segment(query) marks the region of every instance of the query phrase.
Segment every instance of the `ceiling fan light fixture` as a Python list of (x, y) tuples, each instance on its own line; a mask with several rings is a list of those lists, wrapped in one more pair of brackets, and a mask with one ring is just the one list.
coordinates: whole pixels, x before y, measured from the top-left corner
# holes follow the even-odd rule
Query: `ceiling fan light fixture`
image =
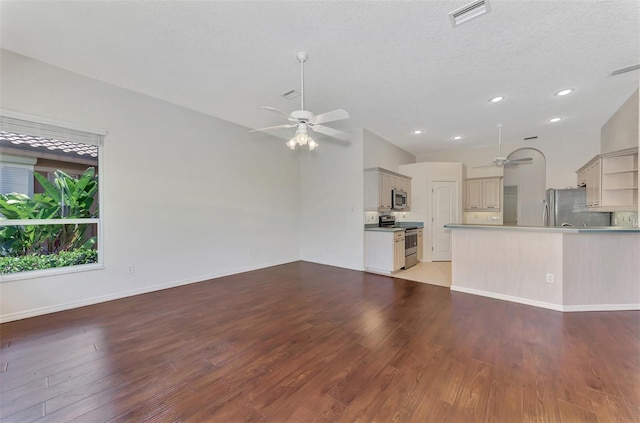
[(293, 138), (298, 145), (302, 146), (307, 144), (310, 138), (307, 133), (306, 129), (306, 125), (300, 124), (299, 128), (298, 128), (294, 137)]
[(296, 144), (296, 142), (294, 138), (291, 138), (286, 144), (291, 150), (295, 150)]
[(318, 143), (314, 140), (311, 138), (309, 138), (308, 145), (310, 151), (311, 151), (318, 147)]

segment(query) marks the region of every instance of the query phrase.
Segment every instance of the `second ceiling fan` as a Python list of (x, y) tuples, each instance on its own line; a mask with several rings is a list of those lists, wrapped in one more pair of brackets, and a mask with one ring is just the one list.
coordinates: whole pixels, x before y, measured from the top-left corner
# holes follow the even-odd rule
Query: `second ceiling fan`
[(515, 166), (519, 164), (533, 161), (533, 158), (529, 157), (517, 159), (509, 159), (501, 154), (501, 147), (502, 143), (501, 138), (501, 134), (502, 124), (498, 124), (498, 155), (491, 164), (476, 167), (487, 167), (491, 166), (500, 167), (511, 166)]

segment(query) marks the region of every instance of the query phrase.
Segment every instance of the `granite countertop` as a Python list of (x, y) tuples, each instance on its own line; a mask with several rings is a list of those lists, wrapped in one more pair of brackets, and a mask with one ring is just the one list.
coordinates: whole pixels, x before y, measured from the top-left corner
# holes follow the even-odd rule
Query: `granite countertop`
[(472, 229), (517, 231), (534, 232), (561, 233), (636, 233), (640, 234), (640, 228), (636, 228), (613, 226), (572, 227), (555, 227), (533, 226), (492, 225), (470, 224), (448, 224), (444, 227), (454, 229)]
[(413, 227), (424, 228), (424, 222), (413, 222), (403, 221), (395, 223), (396, 228), (389, 228), (379, 227), (377, 223), (375, 224), (365, 224), (365, 231), (373, 231), (388, 232), (403, 231), (407, 227)]
[(389, 228), (374, 226), (376, 227), (365, 227), (365, 231), (385, 232), (392, 232), (401, 231), (405, 231), (405, 229), (403, 228)]

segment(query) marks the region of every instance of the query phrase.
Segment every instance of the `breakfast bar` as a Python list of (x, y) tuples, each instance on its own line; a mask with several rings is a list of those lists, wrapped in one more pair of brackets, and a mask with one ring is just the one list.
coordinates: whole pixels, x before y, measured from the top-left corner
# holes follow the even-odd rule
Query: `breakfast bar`
[(447, 224), (452, 233), (452, 281), (451, 290), (479, 295), (561, 311), (640, 310), (640, 229), (615, 227), (541, 227), (453, 224)]

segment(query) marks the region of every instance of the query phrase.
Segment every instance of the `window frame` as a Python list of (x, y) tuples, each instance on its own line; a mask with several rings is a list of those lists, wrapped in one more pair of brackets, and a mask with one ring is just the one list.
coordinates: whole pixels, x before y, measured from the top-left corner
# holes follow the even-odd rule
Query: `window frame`
[[(0, 108), (0, 122), (4, 131), (4, 118), (21, 121), (31, 124), (33, 129), (28, 135), (40, 136), (44, 138), (56, 138), (52, 135), (36, 133), (42, 128), (47, 129), (55, 128), (61, 133), (68, 132), (72, 134), (83, 133), (94, 135), (96, 142), (84, 142), (75, 138), (68, 141), (96, 145), (98, 149), (98, 167), (100, 176), (98, 180), (98, 218), (62, 219), (12, 219), (0, 220), (0, 226), (33, 225), (90, 224), (96, 224), (98, 237), (97, 244), (98, 261), (96, 263), (68, 266), (56, 268), (35, 270), (4, 274), (0, 274), (0, 282), (4, 282), (53, 276), (101, 269), (105, 269), (104, 250), (104, 184), (102, 175), (104, 174), (104, 164), (103, 153), (104, 139), (107, 134), (106, 130), (65, 122), (50, 119), (38, 116), (24, 114)], [(18, 130), (7, 128), (8, 131), (19, 132)]]

